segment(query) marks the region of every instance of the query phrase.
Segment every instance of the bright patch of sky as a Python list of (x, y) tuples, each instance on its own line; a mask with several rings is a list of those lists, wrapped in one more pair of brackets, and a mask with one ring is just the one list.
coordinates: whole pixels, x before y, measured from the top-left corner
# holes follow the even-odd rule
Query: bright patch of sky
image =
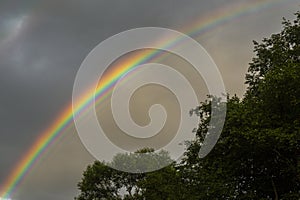
[[(0, 44), (6, 43), (7, 42), (15, 38), (20, 32), (25, 23), (27, 16), (19, 16), (21, 17), (17, 17), (4, 20), (0, 21), (1, 32), (0, 33)], [(2, 200), (1, 198), (0, 200)]]

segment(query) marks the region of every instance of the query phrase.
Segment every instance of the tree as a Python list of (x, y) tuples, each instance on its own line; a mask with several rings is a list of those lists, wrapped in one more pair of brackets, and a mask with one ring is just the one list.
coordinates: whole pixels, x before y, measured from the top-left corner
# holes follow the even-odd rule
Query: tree
[(300, 12), (295, 13), (296, 18), (293, 23), (288, 20), (283, 19), (283, 29), (280, 33), (274, 34), (269, 38), (264, 38), (261, 44), (255, 41), (254, 42), (254, 52), (256, 53), (256, 57), (254, 57), (248, 69), (248, 73), (246, 75), (246, 84), (248, 84), (248, 88), (247, 93), (248, 96), (257, 95), (257, 90), (258, 86), (264, 79), (270, 70), (274, 70), (276, 68), (281, 68), (285, 66), (292, 63), (299, 64), (300, 46), (299, 42), (300, 38)]
[(134, 153), (129, 153), (122, 154), (120, 153), (115, 155), (112, 162), (111, 161), (110, 166), (116, 169), (127, 172), (137, 173), (148, 172), (156, 170), (164, 167), (172, 163), (173, 162), (170, 157), (168, 152), (163, 150), (162, 150), (157, 153), (154, 152), (154, 149), (148, 148), (145, 148), (138, 150)]
[(283, 24), (283, 29), (279, 34), (274, 34), (268, 39), (264, 39), (261, 44), (254, 42), (256, 55), (252, 62), (246, 75), (247, 91), (243, 99), (239, 99), (235, 96), (228, 99), (226, 120), (224, 128), (218, 143), (210, 154), (202, 160), (196, 156), (206, 135), (209, 118), (203, 116), (210, 116), (210, 102), (203, 102), (196, 110), (200, 115), (201, 122), (197, 132), (197, 138), (187, 150), (182, 171), (196, 199), (300, 199), (300, 164), (299, 160), (300, 154), (300, 86), (300, 13), (298, 12), (293, 23), (284, 19)]
[(156, 171), (146, 174), (145, 179), (144, 179), (138, 183), (139, 187), (141, 188), (142, 194), (143, 199), (148, 199), (152, 200), (161, 199), (169, 200), (178, 199), (188, 199), (186, 195), (187, 193), (187, 189), (183, 183), (181, 181), (181, 175), (180, 171), (178, 171), (175, 163), (172, 163), (172, 164), (168, 166), (157, 171)]
[[(175, 169), (175, 163), (171, 160), (169, 155), (166, 151), (162, 151), (155, 153), (153, 149), (145, 148), (132, 153), (118, 154), (114, 157), (112, 162), (110, 163), (95, 161), (93, 165), (89, 165), (83, 175), (82, 180), (78, 183), (78, 187), (81, 192), (79, 196), (75, 200), (87, 200), (110, 199), (119, 200), (117, 199), (132, 200), (143, 199), (147, 196), (147, 199), (158, 199), (155, 197), (165, 194), (166, 199), (174, 199), (173, 197), (179, 194), (179, 182), (178, 173)], [(148, 171), (154, 169), (161, 168), (163, 165), (168, 167), (146, 174), (143, 170)], [(175, 187), (178, 192), (172, 192)], [(125, 171), (130, 171), (136, 173), (129, 173)]]
[[(296, 12), (294, 22), (283, 19), (283, 29), (280, 33), (274, 34), (269, 38), (262, 39), (262, 43), (254, 42), (254, 49), (256, 55), (250, 64), (246, 77), (247, 90), (244, 97), (240, 99), (236, 96), (228, 96), (226, 121), (221, 135), (214, 149), (204, 158), (200, 159), (198, 153), (207, 135), (211, 113), (212, 101), (220, 101), (220, 99), (210, 96), (208, 100), (202, 103), (191, 112), (199, 116), (200, 122), (195, 132), (195, 139), (187, 142), (187, 149), (181, 162), (172, 164), (165, 168), (146, 174), (130, 174), (113, 170), (102, 163), (98, 162), (88, 167), (82, 180), (78, 185), (81, 193), (77, 200), (102, 199), (179, 199), (200, 200), (217, 199), (249, 199), (266, 200), (270, 199), (295, 200), (300, 199), (300, 56), (300, 12)], [(135, 164), (139, 155), (125, 154), (119, 154), (111, 165), (127, 167)], [(145, 166), (157, 167), (157, 160), (163, 160), (168, 159), (167, 153), (159, 155), (148, 154), (154, 159)], [(122, 197), (119, 192), (123, 187), (128, 192)], [(145, 169), (144, 164), (136, 169)]]
[(95, 200), (108, 199), (112, 200), (112, 199), (116, 200), (121, 198), (119, 191), (122, 187), (122, 186), (119, 182), (121, 175), (119, 172), (109, 167), (103, 162), (95, 161), (93, 165), (89, 165), (84, 173), (81, 182), (78, 183), (78, 187), (81, 192), (79, 196), (74, 199), (79, 200)]

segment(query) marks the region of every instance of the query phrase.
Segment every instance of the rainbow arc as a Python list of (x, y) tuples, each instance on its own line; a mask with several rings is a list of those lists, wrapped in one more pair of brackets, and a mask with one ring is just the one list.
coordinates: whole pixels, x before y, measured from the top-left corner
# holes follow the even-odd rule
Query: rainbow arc
[[(72, 108), (72, 103), (65, 108), (48, 128), (43, 132), (39, 136), (27, 152), (23, 156), (22, 158), (16, 165), (5, 181), (1, 184), (0, 193), (0, 199), (10, 199), (18, 187), (35, 164), (43, 154), (51, 145), (53, 143), (58, 140), (60, 136), (64, 134), (73, 123), (73, 112), (77, 115), (81, 114), (84, 110), (89, 108), (91, 101), (95, 96), (97, 105), (102, 102), (112, 91), (112, 89), (120, 77), (127, 73), (139, 65), (147, 62), (160, 56), (160, 50), (155, 51), (149, 51), (146, 53), (137, 53), (134, 57), (130, 57), (130, 59), (125, 59), (120, 65), (110, 72), (106, 74), (98, 85), (95, 93), (94, 90), (87, 91), (78, 102), (75, 102), (74, 111)], [(287, 0), (255, 0), (248, 3), (233, 5), (215, 11), (205, 18), (202, 18), (190, 24), (180, 31), (194, 38), (196, 38), (205, 32), (242, 16), (249, 15), (254, 12), (282, 3), (287, 3)], [(162, 41), (161, 45), (162, 47), (168, 44), (176, 43), (178, 38), (173, 41)]]

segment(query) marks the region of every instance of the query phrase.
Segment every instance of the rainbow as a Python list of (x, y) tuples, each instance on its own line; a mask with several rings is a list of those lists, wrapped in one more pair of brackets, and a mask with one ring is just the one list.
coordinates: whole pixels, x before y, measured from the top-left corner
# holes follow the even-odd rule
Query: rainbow
[[(72, 103), (62, 111), (51, 125), (43, 132), (40, 135), (35, 141), (29, 150), (24, 155), (21, 160), (17, 163), (15, 167), (1, 186), (0, 191), (0, 199), (10, 199), (18, 187), (35, 164), (48, 148), (64, 134), (73, 124), (73, 114)], [(112, 91), (112, 89), (118, 80), (125, 74), (133, 70), (139, 65), (153, 60), (159, 58), (161, 51), (153, 50), (146, 53), (141, 52), (123, 61), (121, 65), (115, 68), (102, 78), (97, 87), (96, 91), (92, 90), (87, 91), (78, 102), (75, 102), (74, 113), (76, 115), (82, 114), (83, 111), (89, 107), (94, 97), (97, 104), (101, 103)], [(228, 5), (228, 6), (215, 11), (205, 18), (202, 18), (180, 30), (194, 38), (196, 38), (215, 27), (246, 15), (250, 15), (254, 12), (260, 11), (271, 6), (282, 3), (284, 0), (255, 0), (248, 3), (232, 5)], [(179, 38), (173, 41), (164, 41), (161, 45), (162, 47), (177, 42)], [(286, 0), (283, 3), (287, 3)]]

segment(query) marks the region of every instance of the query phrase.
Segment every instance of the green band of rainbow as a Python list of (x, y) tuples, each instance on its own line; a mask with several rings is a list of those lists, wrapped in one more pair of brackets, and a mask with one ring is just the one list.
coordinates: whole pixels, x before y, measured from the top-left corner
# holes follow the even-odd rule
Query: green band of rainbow
[[(0, 189), (0, 198), (10, 198), (13, 194), (17, 187), (24, 179), (36, 161), (42, 156), (45, 151), (53, 142), (57, 141), (62, 134), (73, 124), (73, 116), (72, 103), (59, 114), (57, 119), (43, 132), (40, 135), (33, 144), (29, 150), (16, 165), (8, 177), (3, 183)], [(212, 13), (206, 18), (202, 18), (181, 30), (183, 32), (194, 38), (196, 38), (202, 34), (226, 22), (261, 10), (277, 4), (288, 3), (288, 0), (254, 0), (250, 3), (235, 5), (230, 5), (230, 7), (220, 9)], [(147, 54), (138, 54), (132, 58), (123, 62), (121, 67), (119, 67), (104, 77), (103, 82), (97, 89), (95, 93), (94, 90), (89, 91), (82, 97), (80, 101), (75, 104), (74, 114), (78, 115), (79, 114), (89, 107), (94, 97), (96, 98), (96, 103), (99, 104), (107, 95), (111, 93), (113, 87), (120, 77), (132, 70), (139, 65), (152, 60), (160, 56), (160, 51), (152, 51)], [(161, 45), (162, 47), (176, 42), (177, 40), (172, 41), (164, 41)]]

